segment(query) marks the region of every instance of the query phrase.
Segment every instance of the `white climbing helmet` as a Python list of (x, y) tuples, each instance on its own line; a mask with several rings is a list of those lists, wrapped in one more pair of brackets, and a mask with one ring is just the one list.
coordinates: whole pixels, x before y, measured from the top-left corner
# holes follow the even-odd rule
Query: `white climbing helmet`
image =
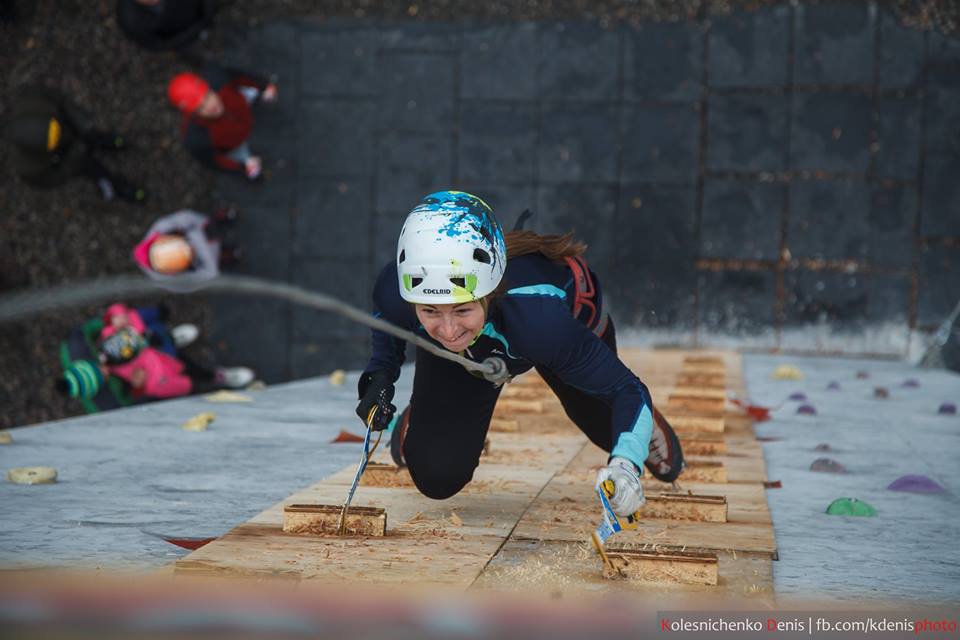
[(426, 304), (456, 304), (480, 299), (494, 291), (502, 279), (506, 264), (506, 247), (502, 230), (489, 206), (479, 197), (459, 191), (443, 191), (426, 195), (407, 217), (399, 237), (397, 249), (397, 269), (401, 297), (408, 302)]

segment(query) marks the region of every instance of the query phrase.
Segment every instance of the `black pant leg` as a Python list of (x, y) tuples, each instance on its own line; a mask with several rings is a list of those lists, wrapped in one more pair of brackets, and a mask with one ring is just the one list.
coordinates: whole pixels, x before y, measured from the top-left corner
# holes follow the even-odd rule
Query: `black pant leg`
[[(560, 401), (567, 415), (593, 443), (609, 453), (614, 445), (612, 433), (612, 407), (605, 402), (580, 390), (566, 384), (554, 373), (537, 366), (538, 372), (551, 388)], [(611, 318), (601, 339), (613, 352), (617, 353), (615, 329)]]
[(184, 372), (190, 379), (193, 384), (192, 393), (206, 393), (217, 389), (215, 382), (216, 372), (214, 368), (204, 365), (183, 353), (178, 353), (177, 358), (185, 365)]
[(471, 375), (462, 366), (418, 349), (410, 410), (409, 426), (403, 444), (403, 456), (415, 485), (425, 496), (435, 499), (446, 499), (456, 494), (472, 480), (473, 473), (478, 464), (500, 388), (483, 379)]

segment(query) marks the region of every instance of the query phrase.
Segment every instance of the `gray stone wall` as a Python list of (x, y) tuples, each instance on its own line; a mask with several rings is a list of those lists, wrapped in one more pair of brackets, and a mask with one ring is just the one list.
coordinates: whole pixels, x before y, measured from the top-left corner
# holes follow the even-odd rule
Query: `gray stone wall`
[[(623, 338), (679, 344), (903, 355), (950, 311), (960, 294), (960, 39), (905, 28), (883, 7), (870, 2), (780, 5), (688, 22), (604, 26), (588, 23), (452, 24), (322, 20), (268, 23), (236, 41), (229, 61), (279, 75), (281, 104), (259, 110), (254, 146), (267, 157), (267, 181), (258, 186), (222, 179), (219, 196), (240, 202), (250, 258), (243, 270), (309, 286), (367, 308), (372, 281), (392, 252), (404, 215), (422, 194), (445, 187), (469, 190), (487, 199), (507, 227), (526, 206), (537, 211), (531, 227), (544, 233), (574, 230), (591, 245), (588, 257), (599, 273)], [(221, 299), (216, 323), (224, 350), (242, 349), (270, 381), (364, 364), (368, 332), (343, 320), (271, 302)]]

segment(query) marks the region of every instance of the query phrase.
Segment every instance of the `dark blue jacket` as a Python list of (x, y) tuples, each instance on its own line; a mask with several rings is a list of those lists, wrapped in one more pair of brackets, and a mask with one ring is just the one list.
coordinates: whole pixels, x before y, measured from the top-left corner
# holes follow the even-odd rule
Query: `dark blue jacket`
[[(652, 427), (652, 406), (648, 390), (597, 335), (572, 313), (575, 291), (571, 270), (565, 265), (552, 262), (539, 253), (510, 258), (504, 276), (503, 295), (496, 298), (489, 310), (487, 321), (480, 336), (461, 356), (479, 362), (490, 356), (500, 357), (505, 361), (511, 375), (518, 375), (538, 365), (554, 373), (567, 384), (600, 399), (612, 407), (613, 454), (629, 459), (641, 468), (647, 457)], [(431, 340), (417, 319), (413, 306), (400, 296), (396, 266), (393, 261), (381, 271), (373, 290), (374, 315)], [(405, 358), (405, 341), (375, 330), (372, 334), (373, 353), (365, 373), (384, 372), (395, 382)], [(598, 307), (602, 304), (598, 282), (594, 276), (597, 292), (596, 302)]]

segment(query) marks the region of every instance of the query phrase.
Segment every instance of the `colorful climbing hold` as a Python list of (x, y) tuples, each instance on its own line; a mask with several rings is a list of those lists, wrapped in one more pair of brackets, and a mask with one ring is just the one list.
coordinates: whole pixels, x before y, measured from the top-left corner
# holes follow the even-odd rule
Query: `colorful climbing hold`
[(788, 398), (791, 401), (807, 401), (807, 395), (801, 392), (796, 392), (791, 394)]
[(819, 458), (812, 463), (810, 467), (810, 471), (827, 473), (846, 474), (847, 471), (843, 465), (829, 458)]
[(819, 452), (831, 452), (832, 448), (829, 444), (825, 443), (819, 443), (814, 449), (814, 451)]
[(875, 387), (873, 394), (875, 398), (882, 399), (889, 398), (890, 394), (888, 389), (884, 387)]
[(337, 436), (330, 443), (348, 443), (363, 442), (364, 438), (363, 437), (347, 431), (341, 430)]
[(915, 379), (909, 378), (903, 382), (901, 386), (905, 388), (916, 388), (920, 386), (919, 382)]
[(744, 410), (751, 418), (758, 422), (763, 422), (770, 419), (770, 408), (764, 407), (759, 405), (755, 405), (733, 398), (731, 401), (737, 406)]
[(799, 380), (803, 378), (803, 374), (797, 367), (790, 365), (780, 365), (773, 371), (773, 378), (781, 380)]
[(875, 517), (877, 514), (876, 509), (868, 503), (854, 498), (838, 498), (829, 505), (826, 511), (827, 515), (838, 515), (864, 517)]
[(827, 386), (827, 390), (836, 391), (841, 389), (841, 386), (839, 382), (835, 381), (831, 381)]
[(892, 482), (887, 488), (888, 490), (914, 493), (929, 494), (943, 493), (947, 490), (942, 486), (926, 476), (909, 474), (901, 477)]
[(955, 415), (957, 412), (957, 408), (955, 404), (948, 402), (943, 402), (938, 409), (938, 414), (945, 415)]
[(856, 378), (859, 379), (868, 379), (870, 376), (869, 372), (862, 370), (860, 370), (856, 372)]
[(803, 404), (798, 407), (796, 411), (797, 415), (817, 415), (817, 411), (813, 405)]

